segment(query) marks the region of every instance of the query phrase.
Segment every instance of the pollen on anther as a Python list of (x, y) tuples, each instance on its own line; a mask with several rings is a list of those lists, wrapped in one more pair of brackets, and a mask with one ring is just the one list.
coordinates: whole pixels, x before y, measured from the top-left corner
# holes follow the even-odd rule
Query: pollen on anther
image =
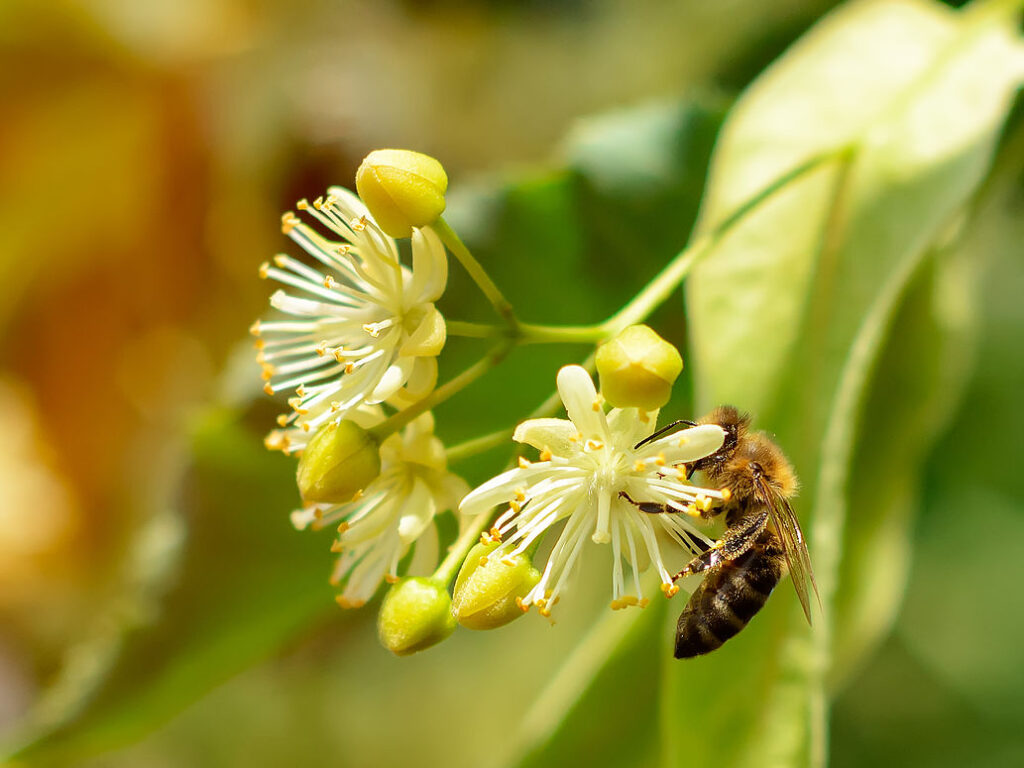
[(355, 369), (355, 364), (349, 361), (345, 366), (344, 370), (346, 374), (351, 374)]
[(597, 394), (594, 399), (592, 405), (592, 409), (596, 412), (601, 411), (604, 398), (599, 394)]
[(516, 563), (515, 563), (514, 559), (507, 555), (501, 558), (501, 563), (508, 567), (514, 567)]
[(524, 489), (517, 489), (514, 493), (514, 497), (517, 501), (522, 502), (526, 500), (526, 495)]
[(296, 203), (296, 207), (300, 210), (308, 210), (309, 204), (307, 199), (303, 198)]
[(515, 599), (515, 602), (518, 608), (525, 613), (529, 611), (530, 605), (524, 602), (522, 598), (517, 596)]
[(679, 592), (679, 588), (677, 585), (670, 583), (662, 583), (660, 588), (666, 598), (670, 598)]
[(642, 472), (646, 469), (646, 465), (643, 460), (637, 459), (634, 463), (634, 471), (638, 472)]
[(274, 395), (275, 391), (272, 385), (268, 382), (264, 384), (263, 390), (266, 394), (270, 395)]
[(513, 512), (518, 514), (521, 510), (521, 504), (515, 500), (511, 500), (510, 503), (510, 508)]
[(323, 286), (328, 289), (333, 289), (337, 285), (337, 281), (330, 275), (326, 275), (323, 281)]
[(360, 216), (354, 219), (353, 219), (350, 225), (354, 232), (360, 232), (364, 230), (368, 224), (368, 219), (364, 216)]
[(723, 501), (729, 501), (731, 498), (731, 491), (727, 488), (723, 488), (719, 490)]
[(288, 414), (281, 414), (276, 417), (277, 424), (281, 427), (286, 427), (288, 422)]
[(525, 469), (531, 467), (531, 462), (524, 457), (520, 456), (518, 459), (518, 464), (519, 468)]
[(297, 216), (292, 212), (289, 211), (282, 215), (282, 233), (287, 235), (298, 225), (301, 223)]
[(259, 265), (258, 272), (260, 279), (267, 279), (269, 273), (270, 263), (265, 261)]
[(342, 521), (337, 528), (337, 532), (340, 534), (346, 532), (350, 528), (350, 524), (346, 521)]
[(388, 573), (384, 575), (384, 580), (389, 584), (394, 584), (398, 582), (399, 578), (392, 574)]
[(272, 378), (275, 372), (275, 368), (271, 365), (263, 362), (262, 367), (261, 375), (264, 381), (267, 381)]
[(257, 320), (252, 323), (249, 329), (250, 334), (258, 337), (261, 333), (260, 320)]
[(660, 452), (656, 457), (655, 462), (657, 466), (662, 467), (666, 465), (666, 459), (664, 453)]
[(542, 461), (550, 461), (552, 458), (552, 454), (550, 450), (546, 447), (539, 453), (539, 459)]

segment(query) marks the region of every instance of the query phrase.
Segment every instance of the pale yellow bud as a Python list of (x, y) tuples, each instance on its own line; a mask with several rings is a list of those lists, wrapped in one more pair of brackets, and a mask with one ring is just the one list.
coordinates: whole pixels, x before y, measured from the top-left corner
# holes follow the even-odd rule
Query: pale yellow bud
[(429, 578), (418, 577), (402, 579), (392, 586), (385, 597), (378, 616), (378, 635), (383, 646), (396, 655), (403, 656), (423, 650), (447, 638), (455, 629), (456, 623), (451, 611), (451, 600), (444, 584)]
[(646, 325), (635, 325), (627, 328), (597, 349), (596, 364), (600, 378), (601, 392), (607, 402), (614, 407), (636, 407), (646, 410), (658, 409), (670, 400), (672, 386), (682, 370), (683, 362), (678, 350)]
[(541, 575), (526, 555), (498, 557), (488, 557), (499, 544), (487, 543), (474, 546), (466, 557), (455, 584), (452, 611), (461, 626), (476, 630), (493, 629), (504, 625), (524, 614), (519, 601), (539, 582)]
[(380, 459), (377, 440), (366, 430), (346, 419), (338, 423), (327, 423), (316, 432), (303, 451), (297, 471), (297, 482), (300, 493), (305, 503), (346, 503), (380, 474)]
[(356, 172), (356, 185), (358, 194), (384, 232), (393, 237), (402, 238), (411, 236), (413, 227), (424, 227), (435, 222), (446, 207), (445, 194), (447, 187), (447, 176), (441, 163), (430, 156), (408, 150), (380, 149), (368, 154)]

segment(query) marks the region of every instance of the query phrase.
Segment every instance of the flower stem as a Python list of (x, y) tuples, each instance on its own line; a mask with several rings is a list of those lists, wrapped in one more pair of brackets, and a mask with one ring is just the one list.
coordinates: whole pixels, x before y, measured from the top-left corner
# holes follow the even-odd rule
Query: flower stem
[(518, 326), (518, 322), (511, 304), (504, 296), (483, 267), (442, 216), (431, 226), (447, 248), (459, 261), (492, 305), (496, 311), (505, 321), (511, 329), (515, 330)]
[(469, 550), (476, 544), (484, 530), (489, 526), (492, 516), (491, 514), (480, 514), (469, 527), (465, 529), (451, 546), (448, 553), (435, 572), (433, 578), (447, 585), (454, 579), (461, 567)]
[(446, 325), (447, 335), (472, 338), (487, 338), (504, 337), (517, 344), (536, 344), (559, 343), (591, 344), (602, 340), (608, 335), (603, 324), (568, 326), (522, 323), (518, 323), (514, 329), (490, 324), (453, 320), (447, 320)]
[(510, 440), (514, 431), (513, 429), (502, 429), (489, 434), (467, 440), (451, 447), (446, 450), (447, 461), (452, 462), (468, 458), (504, 444)]
[(445, 401), (478, 379), (501, 362), (514, 345), (510, 341), (505, 340), (492, 347), (486, 355), (464, 371), (433, 391), (425, 397), (387, 419), (383, 422), (369, 430), (379, 441), (386, 437), (401, 429), (414, 419)]
[(709, 231), (699, 236), (676, 256), (661, 272), (626, 305), (600, 325), (606, 336), (614, 335), (627, 326), (643, 321), (675, 291), (697, 262), (709, 253), (737, 223), (790, 182), (830, 161), (848, 162), (851, 152), (848, 147), (816, 155), (780, 176), (736, 208)]

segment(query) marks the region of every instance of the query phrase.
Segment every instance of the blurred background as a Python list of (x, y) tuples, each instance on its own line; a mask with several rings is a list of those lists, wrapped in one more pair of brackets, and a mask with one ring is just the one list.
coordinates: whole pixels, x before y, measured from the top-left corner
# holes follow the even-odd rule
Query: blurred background
[[(453, 183), (452, 217), (464, 216), (470, 240), (489, 190), (513, 178), (553, 191), (581, 118), (700, 93), (712, 106), (686, 157), (700, 180), (721, 114), (741, 88), (834, 4), (806, 1), (506, 0), (311, 0), (300, 5), (274, 0), (3, 0), (0, 4), (0, 598), (0, 730), (20, 738), (25, 721), (43, 730), (81, 711), (91, 726), (38, 761), (96, 766), (387, 765), (405, 761), (414, 745), (422, 765), (489, 765), (504, 727), (556, 673), (604, 592), (586, 590), (556, 631), (517, 622), (501, 639), (455, 638), (438, 652), (445, 664), (393, 659), (375, 644), (372, 615), (341, 616), (323, 582), (330, 564), (326, 539), (308, 543), (286, 525), (293, 494), (286, 460), (263, 454), (257, 436), (273, 410), (254, 401), (259, 376), (244, 334), (271, 292), (255, 275), (259, 263), (285, 246), (278, 227), (281, 212), (332, 184), (350, 185), (361, 156), (383, 145), (414, 148), (441, 158)], [(1024, 480), (1019, 470), (1024, 419), (1022, 168), (1018, 166), (983, 235), (988, 248), (979, 350), (964, 398), (928, 464), (904, 608), (877, 652), (843, 683), (831, 724), (833, 765), (1024, 765), (1024, 696)], [(522, 315), (540, 321), (597, 321), (631, 295), (651, 272), (593, 285), (591, 302), (519, 292)], [(650, 263), (669, 258), (686, 240), (699, 194), (695, 188), (677, 227), (651, 247)], [(210, 598), (209, 610), (179, 638), (173, 616), (221, 589), (237, 597), (238, 615)], [(232, 409), (248, 414), (255, 429), (196, 441), (194, 435)], [(228, 483), (247, 461), (276, 480), (264, 489)], [(183, 643), (192, 651), (157, 676), (144, 662)], [(313, 576), (279, 594), (277, 572), (298, 563)], [(448, 712), (454, 735), (415, 717), (425, 707)], [(130, 639), (158, 620), (163, 628), (136, 653)], [(241, 521), (270, 498), (281, 518)], [(96, 694), (96, 682), (119, 659), (120, 677)], [(559, 361), (553, 355), (535, 364), (546, 382)], [(522, 396), (525, 409), (545, 394), (539, 388)]]

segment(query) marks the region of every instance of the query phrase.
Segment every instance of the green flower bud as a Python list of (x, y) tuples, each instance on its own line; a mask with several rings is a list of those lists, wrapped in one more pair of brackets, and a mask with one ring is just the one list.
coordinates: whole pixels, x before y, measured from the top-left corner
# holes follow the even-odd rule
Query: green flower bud
[(411, 236), (413, 227), (423, 227), (435, 222), (446, 207), (445, 194), (447, 186), (447, 176), (441, 163), (430, 156), (407, 150), (383, 149), (371, 152), (363, 161), (356, 173), (356, 186), (359, 195), (382, 230), (390, 236), (401, 238)]
[(377, 440), (366, 430), (351, 421), (325, 423), (315, 434), (304, 449), (298, 466), (297, 477), (298, 488), (305, 503), (346, 503), (380, 474), (380, 459)]
[(385, 597), (378, 616), (378, 635), (383, 646), (398, 656), (408, 655), (425, 649), (447, 638), (455, 629), (456, 623), (451, 611), (451, 600), (444, 584), (427, 577), (403, 578), (392, 586)]
[(678, 350), (646, 325), (634, 325), (627, 328), (597, 349), (596, 364), (600, 379), (601, 391), (606, 401), (614, 407), (637, 407), (646, 410), (658, 409), (667, 403), (670, 397), (672, 386), (682, 370), (683, 362)]
[(499, 544), (490, 542), (475, 545), (468, 554), (455, 583), (452, 612), (462, 626), (476, 630), (493, 629), (504, 625), (524, 614), (519, 602), (540, 580), (541, 574), (526, 555), (499, 558), (487, 557)]

